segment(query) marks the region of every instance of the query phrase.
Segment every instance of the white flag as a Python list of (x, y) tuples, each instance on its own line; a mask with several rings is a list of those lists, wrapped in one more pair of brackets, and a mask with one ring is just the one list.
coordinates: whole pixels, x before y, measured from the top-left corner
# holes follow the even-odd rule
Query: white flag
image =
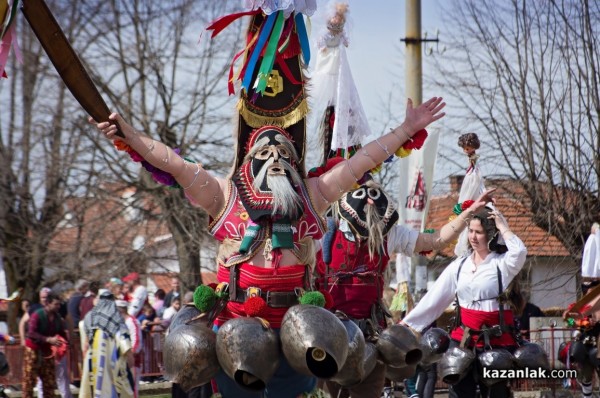
[[(431, 191), (439, 138), (439, 130), (428, 130), (428, 136), (423, 147), (419, 150), (413, 150), (409, 156), (399, 160), (400, 174), (399, 172), (400, 184), (398, 201), (399, 223), (414, 230), (423, 231), (429, 207)], [(395, 288), (399, 282), (410, 281), (410, 271), (411, 257), (398, 253), (396, 259), (396, 277), (391, 279), (390, 286)]]

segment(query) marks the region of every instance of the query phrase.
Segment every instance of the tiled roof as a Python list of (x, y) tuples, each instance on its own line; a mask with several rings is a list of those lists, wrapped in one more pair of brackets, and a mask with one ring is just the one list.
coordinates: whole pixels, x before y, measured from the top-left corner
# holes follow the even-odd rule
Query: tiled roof
[[(508, 180), (486, 180), (486, 189), (497, 188), (493, 196), (496, 200), (496, 205), (506, 218), (512, 231), (522, 239), (527, 248), (529, 256), (569, 256), (568, 251), (558, 239), (535, 225), (531, 214), (526, 206), (527, 198), (520, 188), (515, 183)], [(432, 197), (425, 228), (432, 228), (438, 230), (447, 222), (458, 199), (458, 192), (455, 191), (441, 196)], [(450, 257), (454, 255), (454, 246), (445, 249), (439, 254)]]
[[(57, 253), (72, 253), (75, 246), (82, 252), (101, 254), (106, 253), (130, 253), (136, 237), (159, 237), (170, 233), (160, 217), (156, 217), (142, 223), (128, 220), (126, 212), (134, 210), (127, 208), (126, 199), (133, 193), (131, 188), (115, 190), (115, 196), (102, 200), (95, 198), (73, 198), (66, 201), (63, 206), (65, 215), (62, 224), (57, 229), (49, 245), (51, 250)], [(141, 206), (143, 211), (154, 215), (158, 215), (159, 210), (149, 197), (140, 199), (136, 205)], [(153, 241), (149, 239), (144, 245), (153, 245)]]

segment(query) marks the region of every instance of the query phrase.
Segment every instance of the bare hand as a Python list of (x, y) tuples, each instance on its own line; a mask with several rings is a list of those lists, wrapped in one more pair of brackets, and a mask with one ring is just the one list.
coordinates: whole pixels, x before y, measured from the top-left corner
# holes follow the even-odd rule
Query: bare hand
[(412, 99), (408, 99), (405, 120), (403, 124), (409, 134), (413, 135), (418, 131), (426, 127), (433, 122), (445, 116), (445, 113), (441, 112), (441, 111), (446, 105), (441, 97), (434, 97), (413, 109), (413, 104)]
[(490, 214), (489, 218), (494, 220), (497, 229), (502, 233), (506, 230), (509, 229), (507, 222), (504, 216), (497, 210), (492, 210)]
[(119, 126), (122, 132), (125, 136), (125, 140), (137, 134), (134, 128), (126, 122), (124, 120), (118, 113), (112, 113), (109, 117), (110, 121), (97, 123), (92, 117), (88, 118), (89, 123), (94, 124), (98, 130), (110, 140), (121, 139), (121, 137), (116, 136)]
[(469, 208), (471, 211), (475, 212), (480, 209), (484, 207), (487, 203), (491, 202), (491, 203), (495, 204), (495, 197), (494, 199), (492, 195), (497, 189), (498, 188), (494, 188), (487, 190), (480, 195), (471, 205)]

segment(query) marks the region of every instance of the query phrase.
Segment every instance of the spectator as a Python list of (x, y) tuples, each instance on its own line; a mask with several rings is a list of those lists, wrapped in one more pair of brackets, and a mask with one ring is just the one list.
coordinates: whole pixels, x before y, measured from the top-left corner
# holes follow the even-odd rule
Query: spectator
[(168, 308), (171, 306), (171, 302), (175, 297), (179, 297), (180, 295), (180, 282), (178, 276), (172, 276), (171, 279), (171, 291), (168, 292), (165, 298), (164, 307), (164, 308)]
[(160, 324), (161, 319), (157, 317), (156, 312), (152, 306), (148, 303), (145, 303), (143, 307), (142, 313), (137, 317), (138, 322), (140, 323), (143, 331), (151, 331), (152, 327)]
[(28, 324), (31, 314), (37, 310), (44, 307), (46, 304), (48, 295), (51, 293), (51, 289), (47, 287), (43, 287), (39, 293), (39, 302), (30, 304), (27, 311), (23, 315), (19, 323), (19, 334), (22, 347), (25, 346), (26, 339), (26, 335), (28, 328)]
[(81, 300), (80, 302), (80, 306), (79, 310), (80, 314), (80, 320), (84, 318), (87, 313), (94, 307), (94, 301), (97, 296), (100, 286), (100, 282), (94, 281), (89, 284), (89, 289)]
[(170, 307), (166, 308), (163, 314), (162, 319), (162, 327), (166, 330), (170, 324), (171, 321), (174, 316), (179, 310), (181, 307), (181, 300), (179, 297), (175, 297), (172, 301)]
[(33, 389), (35, 381), (38, 376), (41, 378), (43, 385), (43, 398), (53, 398), (56, 387), (54, 355), (52, 349), (53, 346), (58, 347), (67, 342), (67, 337), (64, 323), (58, 312), (60, 308), (60, 298), (52, 293), (48, 293), (46, 297), (46, 305), (31, 314), (28, 327), (28, 334), (25, 345), (23, 376), (23, 386), (22, 397), (27, 398), (33, 397)]
[(134, 356), (133, 378), (134, 384), (134, 397), (137, 398), (139, 395), (139, 385), (141, 373), (141, 369), (143, 356), (142, 351), (142, 331), (141, 326), (137, 319), (127, 313), (129, 303), (124, 300), (116, 300), (115, 303), (119, 312), (123, 318), (128, 329), (131, 341), (132, 349)]
[(152, 304), (152, 306), (156, 312), (156, 313), (158, 317), (162, 317), (165, 308), (165, 298), (166, 294), (164, 290), (162, 289), (158, 289), (154, 294), (154, 300)]
[(80, 333), (85, 342), (84, 351), (84, 365), (79, 398), (106, 397), (118, 397), (122, 398), (133, 397), (134, 391), (131, 376), (131, 369), (134, 365), (134, 359), (129, 331), (115, 304), (114, 296), (107, 290), (99, 294), (97, 304), (84, 318)]
[(78, 325), (81, 319), (80, 312), (80, 303), (82, 299), (87, 292), (89, 287), (89, 282), (84, 279), (79, 279), (75, 284), (75, 290), (69, 299), (67, 303), (68, 316), (69, 316), (71, 320), (73, 325)]
[(184, 294), (183, 298), (183, 302), (181, 303), (185, 304), (192, 303), (193, 305), (193, 296), (194, 292), (192, 291), (188, 291)]
[(119, 278), (115, 277), (111, 277), (108, 283), (108, 288), (115, 297), (115, 299), (125, 299), (123, 289), (124, 284), (122, 280)]
[(147, 289), (140, 282), (140, 275), (136, 272), (132, 272), (122, 279), (124, 283), (129, 285), (131, 290), (131, 298), (128, 310), (128, 313), (136, 318), (141, 312), (144, 304), (147, 300)]

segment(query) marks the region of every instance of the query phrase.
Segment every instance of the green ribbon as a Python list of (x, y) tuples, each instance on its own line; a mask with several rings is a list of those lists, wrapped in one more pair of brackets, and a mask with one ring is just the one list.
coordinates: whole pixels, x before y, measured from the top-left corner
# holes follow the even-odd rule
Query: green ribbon
[(274, 26), (261, 63), (257, 77), (257, 85), (255, 91), (262, 94), (265, 90), (267, 86), (269, 76), (273, 68), (278, 44), (282, 31), (285, 20), (282, 9), (278, 13)]

